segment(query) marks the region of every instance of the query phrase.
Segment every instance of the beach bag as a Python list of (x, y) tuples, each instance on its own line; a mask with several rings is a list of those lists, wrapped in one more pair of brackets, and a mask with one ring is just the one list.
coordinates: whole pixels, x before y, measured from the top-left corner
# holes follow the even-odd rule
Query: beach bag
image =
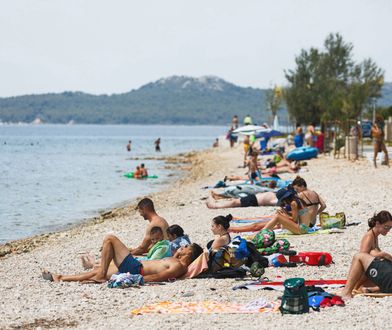
[(198, 278), (214, 278), (218, 279), (229, 278), (244, 278), (246, 275), (246, 270), (242, 268), (230, 267), (225, 267), (215, 272), (208, 271), (202, 273), (195, 277)]
[(309, 312), (309, 307), (308, 294), (305, 285), (305, 280), (302, 278), (291, 278), (284, 281), (284, 292), (281, 303), (280, 310), (282, 314), (301, 314)]
[(247, 259), (246, 266), (251, 267), (252, 264), (257, 263), (262, 267), (264, 268), (268, 267), (269, 263), (267, 258), (261, 255), (259, 251), (257, 249), (255, 245), (251, 242), (247, 241), (246, 244), (247, 244), (247, 248), (249, 252), (249, 255)]
[(275, 234), (273, 230), (267, 229), (262, 229), (262, 230), (258, 232), (252, 240), (255, 245), (257, 249), (267, 248), (271, 246), (272, 246), (275, 241)]
[(247, 247), (247, 241), (239, 236), (236, 236), (231, 242), (228, 247), (228, 251), (230, 256), (230, 260), (229, 262), (230, 266), (237, 267), (237, 268), (243, 265), (247, 262), (250, 253)]
[(227, 247), (221, 247), (221, 248), (215, 251), (211, 251), (210, 253), (208, 265), (208, 269), (212, 272), (216, 272), (221, 269), (225, 267), (229, 267), (231, 264), (230, 265), (231, 260), (231, 256), (229, 251)]
[(326, 212), (322, 212), (320, 215), (320, 224), (323, 230), (324, 229), (338, 228), (342, 229), (345, 227), (346, 223), (346, 217), (344, 212), (337, 213), (334, 215), (330, 215)]
[(303, 252), (298, 254), (302, 262), (308, 265), (315, 266), (322, 266), (327, 265), (333, 262), (332, 257), (330, 253), (322, 252)]

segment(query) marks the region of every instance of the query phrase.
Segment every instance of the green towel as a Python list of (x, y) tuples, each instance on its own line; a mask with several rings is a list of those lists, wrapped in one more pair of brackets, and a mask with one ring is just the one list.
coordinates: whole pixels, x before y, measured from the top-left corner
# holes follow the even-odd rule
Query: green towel
[(147, 255), (148, 260), (157, 260), (172, 256), (171, 252), (170, 243), (168, 240), (164, 240), (157, 242), (149, 251)]

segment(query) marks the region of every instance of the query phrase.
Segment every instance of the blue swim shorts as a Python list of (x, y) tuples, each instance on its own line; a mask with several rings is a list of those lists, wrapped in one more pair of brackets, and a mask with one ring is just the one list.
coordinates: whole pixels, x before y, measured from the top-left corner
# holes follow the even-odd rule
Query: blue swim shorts
[(124, 259), (118, 268), (120, 274), (121, 273), (127, 273), (129, 272), (131, 274), (141, 274), (142, 270), (142, 264), (131, 255), (133, 254), (129, 254), (128, 256), (124, 258)]

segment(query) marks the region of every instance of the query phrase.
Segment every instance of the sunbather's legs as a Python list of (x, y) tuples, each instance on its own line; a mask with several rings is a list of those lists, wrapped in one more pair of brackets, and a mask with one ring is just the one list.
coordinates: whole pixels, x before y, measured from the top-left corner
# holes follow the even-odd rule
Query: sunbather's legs
[(352, 292), (354, 288), (363, 275), (370, 264), (373, 261), (374, 257), (369, 254), (365, 253), (357, 253), (353, 258), (352, 262), (348, 276), (345, 288), (342, 292), (342, 297), (346, 299), (352, 298)]
[(284, 228), (290, 230), (292, 233), (297, 234), (301, 234), (299, 225), (292, 220), (287, 216), (284, 215), (284, 214), (278, 213), (273, 217), (273, 219), (266, 224), (264, 228), (265, 229), (274, 229), (276, 225), (280, 225)]
[(214, 200), (212, 197), (209, 197), (206, 202), (207, 207), (211, 209), (229, 208), (240, 207), (241, 205), (240, 199), (234, 199), (222, 201), (219, 202)]
[(97, 270), (97, 274), (93, 279), (96, 281), (106, 281), (106, 276), (112, 259), (117, 268), (122, 262), (129, 254), (129, 250), (116, 236), (112, 235), (107, 235), (104, 240), (101, 256), (101, 267)]
[(227, 199), (232, 198), (227, 196), (226, 196), (222, 194), (216, 193), (215, 191), (211, 190), (211, 196), (216, 200), (223, 199)]

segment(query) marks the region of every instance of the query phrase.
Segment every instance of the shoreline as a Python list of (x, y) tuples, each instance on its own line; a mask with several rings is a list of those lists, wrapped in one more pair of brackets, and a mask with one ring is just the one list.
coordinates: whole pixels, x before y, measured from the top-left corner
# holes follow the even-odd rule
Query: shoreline
[(80, 219), (69, 225), (63, 225), (52, 231), (41, 233), (3, 243), (0, 243), (0, 260), (8, 255), (26, 253), (31, 251), (44, 245), (49, 241), (55, 240), (60, 237), (65, 233), (79, 230), (80, 229), (102, 223), (115, 217), (123, 216), (128, 212), (136, 207), (138, 200), (142, 197), (153, 197), (158, 194), (164, 193), (171, 185), (179, 182), (183, 179), (187, 172), (191, 171), (191, 167), (187, 166), (178, 166), (185, 164), (191, 164), (197, 154), (201, 154), (211, 149), (211, 148), (202, 150), (183, 152), (173, 155), (156, 157), (152, 156), (140, 157), (131, 157), (132, 160), (155, 160), (164, 162), (164, 167), (169, 169), (176, 166), (180, 173), (176, 177), (172, 182), (168, 183), (163, 187), (157, 191), (146, 195), (140, 195), (128, 201), (117, 203), (120, 205), (106, 208), (101, 208), (96, 211), (96, 216)]

